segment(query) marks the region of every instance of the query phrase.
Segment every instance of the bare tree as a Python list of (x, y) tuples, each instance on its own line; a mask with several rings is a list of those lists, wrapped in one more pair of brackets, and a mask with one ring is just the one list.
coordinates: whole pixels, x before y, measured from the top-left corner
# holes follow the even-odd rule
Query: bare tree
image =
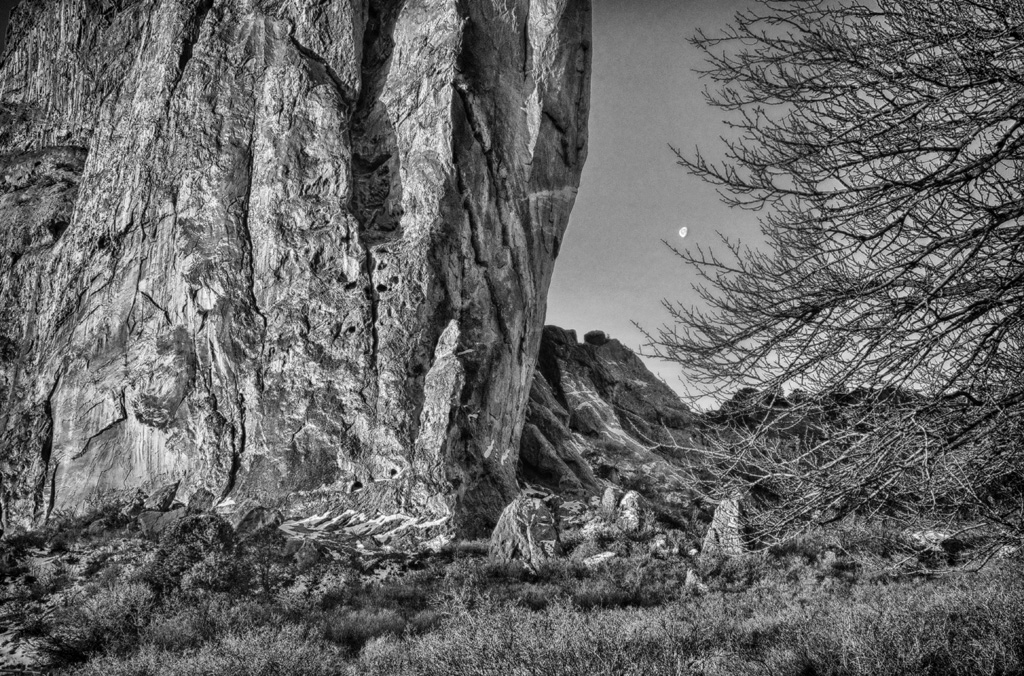
[[(700, 249), (675, 252), (701, 274), (698, 305), (664, 302), (673, 322), (648, 336), (656, 354), (682, 365), (691, 383), (706, 392), (747, 386), (768, 392), (796, 386), (817, 394), (801, 405), (817, 430), (800, 445), (774, 426), (800, 417), (793, 412), (724, 438), (723, 455), (743, 457), (747, 477), (791, 500), (789, 519), (832, 519), (850, 511), (887, 505), (915, 514), (949, 515), (969, 509), (1015, 538), (1024, 533), (1020, 501), (997, 500), (1007, 486), (1022, 486), (1021, 422), (1024, 403), (1024, 3), (1014, 0), (876, 0), (872, 2), (761, 0), (758, 10), (740, 13), (719, 35), (698, 34), (693, 41), (707, 55), (708, 102), (732, 114), (722, 162), (676, 151), (684, 168), (718, 186), (726, 204), (759, 211), (766, 248), (752, 249), (723, 237), (725, 253)], [(856, 405), (840, 418), (820, 415), (823, 400), (851, 390), (861, 393)], [(892, 391), (913, 393), (894, 404)]]

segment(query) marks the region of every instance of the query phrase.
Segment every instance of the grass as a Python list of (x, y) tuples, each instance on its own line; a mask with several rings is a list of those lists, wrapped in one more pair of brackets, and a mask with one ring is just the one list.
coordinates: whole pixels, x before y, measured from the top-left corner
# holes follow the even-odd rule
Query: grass
[(209, 596), (205, 603), (155, 616), (130, 651), (100, 654), (72, 673), (114, 676), (133, 674), (666, 674), (753, 674), (834, 675), (1015, 674), (1024, 668), (1024, 589), (1018, 570), (924, 582), (911, 580), (881, 584), (850, 584), (830, 593), (802, 586), (757, 583), (743, 590), (685, 594), (649, 608), (627, 603), (581, 607), (571, 594), (559, 593), (539, 610), (530, 606), (529, 595), (492, 595), (490, 587), (436, 588), (428, 603), (436, 608), (404, 616), (401, 609), (410, 599), (405, 593), (391, 594), (383, 588), (368, 594), (383, 605), (376, 610), (341, 605), (301, 617), (265, 603), (235, 605)]
[[(570, 555), (528, 572), (520, 566), (489, 563), (484, 542), (460, 543), (426, 560), (420, 568), (379, 585), (365, 584), (349, 565), (325, 560), (304, 569), (282, 556), (275, 532), (238, 540), (213, 517), (205, 517), (168, 532), (159, 543), (149, 543), (148, 562), (126, 571), (99, 563), (81, 581), (57, 576), (35, 595), (73, 592), (60, 610), (37, 618), (31, 630), (46, 640), (62, 674), (86, 676), (218, 674), (682, 674), (863, 675), (1024, 674), (1024, 573), (1019, 560), (1004, 560), (977, 573), (914, 574), (881, 564), (902, 557), (906, 550), (879, 545), (886, 534), (859, 523), (847, 532), (815, 533), (743, 558), (695, 560), (675, 555), (652, 556), (648, 535), (597, 534), (595, 541), (573, 540)], [(592, 569), (580, 558), (601, 546), (619, 555)], [(287, 591), (299, 576), (324, 582), (316, 593)], [(692, 567), (702, 584), (686, 586), (686, 573)], [(870, 541), (862, 555), (848, 550), (862, 540)], [(77, 529), (86, 544), (98, 534)], [(82, 544), (67, 535), (66, 547)]]

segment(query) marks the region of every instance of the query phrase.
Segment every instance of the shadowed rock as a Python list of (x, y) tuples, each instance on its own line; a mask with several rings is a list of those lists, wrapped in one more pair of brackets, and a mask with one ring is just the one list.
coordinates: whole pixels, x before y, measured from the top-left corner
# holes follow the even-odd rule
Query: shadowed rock
[(169, 510), (173, 504), (177, 493), (180, 482), (174, 482), (158, 489), (149, 496), (144, 504), (144, 509), (154, 511), (164, 512)]
[(201, 514), (210, 511), (213, 507), (216, 500), (215, 496), (209, 491), (204, 488), (200, 488), (191, 495), (187, 504), (187, 510), (190, 515)]
[[(591, 496), (602, 496), (608, 483), (646, 486), (669, 501), (686, 505), (694, 497), (681, 466), (690, 462), (698, 444), (693, 436), (698, 419), (680, 400), (676, 393), (647, 369), (639, 357), (617, 340), (609, 339), (602, 332), (590, 332), (586, 343), (577, 343), (575, 332), (548, 325), (544, 330), (527, 410), (520, 454), (521, 480), (563, 493), (568, 491)], [(616, 503), (602, 508), (609, 520), (621, 491), (605, 498)]]

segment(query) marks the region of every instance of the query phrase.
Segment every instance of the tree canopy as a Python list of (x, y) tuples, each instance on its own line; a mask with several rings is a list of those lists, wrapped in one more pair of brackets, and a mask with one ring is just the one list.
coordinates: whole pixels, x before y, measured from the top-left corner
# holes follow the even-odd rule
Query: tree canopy
[[(775, 391), (784, 386), (819, 392), (908, 390), (916, 394), (900, 404), (899, 430), (916, 430), (892, 472), (932, 472), (937, 457), (980, 463), (983, 455), (1007, 470), (1007, 454), (1021, 456), (1016, 436), (996, 432), (1017, 425), (1024, 407), (1024, 3), (1013, 0), (879, 0), (871, 2), (762, 0), (756, 10), (742, 12), (719, 34), (698, 33), (693, 42), (707, 54), (708, 103), (731, 113), (721, 162), (677, 150), (681, 165), (718, 187), (727, 205), (760, 211), (766, 246), (752, 249), (723, 237), (724, 250), (676, 250), (702, 276), (698, 303), (665, 302), (673, 321), (649, 337), (656, 354), (681, 364), (690, 381), (708, 392), (745, 386)], [(897, 445), (890, 418), (882, 425), (874, 410), (869, 434), (846, 440), (845, 455)], [(918, 456), (924, 439), (933, 446), (925, 461)], [(911, 456), (926, 464), (901, 470)], [(866, 483), (874, 485), (887, 481), (885, 472)]]

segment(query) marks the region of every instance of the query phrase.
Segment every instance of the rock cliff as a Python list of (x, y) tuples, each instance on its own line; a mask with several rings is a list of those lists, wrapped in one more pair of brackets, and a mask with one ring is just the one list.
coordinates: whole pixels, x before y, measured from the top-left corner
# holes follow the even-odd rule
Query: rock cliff
[(676, 393), (647, 369), (639, 357), (620, 342), (598, 331), (589, 332), (580, 344), (575, 332), (548, 325), (544, 328), (520, 446), (520, 474), (523, 482), (565, 495), (598, 496), (610, 485), (634, 488), (668, 502), (689, 505), (696, 496), (691, 489), (689, 468), (701, 446), (699, 435), (702, 419), (682, 403)]
[(10, 39), (0, 67), (0, 496), (5, 525), (38, 519), (55, 510), (77, 510), (107, 494), (181, 481), (182, 496), (204, 488), (221, 497), (345, 505), (449, 518), (461, 532), (485, 532), (515, 494), (521, 426), (530, 391), (550, 278), (586, 154), (590, 64), (590, 0), (23, 0), (12, 15)]

